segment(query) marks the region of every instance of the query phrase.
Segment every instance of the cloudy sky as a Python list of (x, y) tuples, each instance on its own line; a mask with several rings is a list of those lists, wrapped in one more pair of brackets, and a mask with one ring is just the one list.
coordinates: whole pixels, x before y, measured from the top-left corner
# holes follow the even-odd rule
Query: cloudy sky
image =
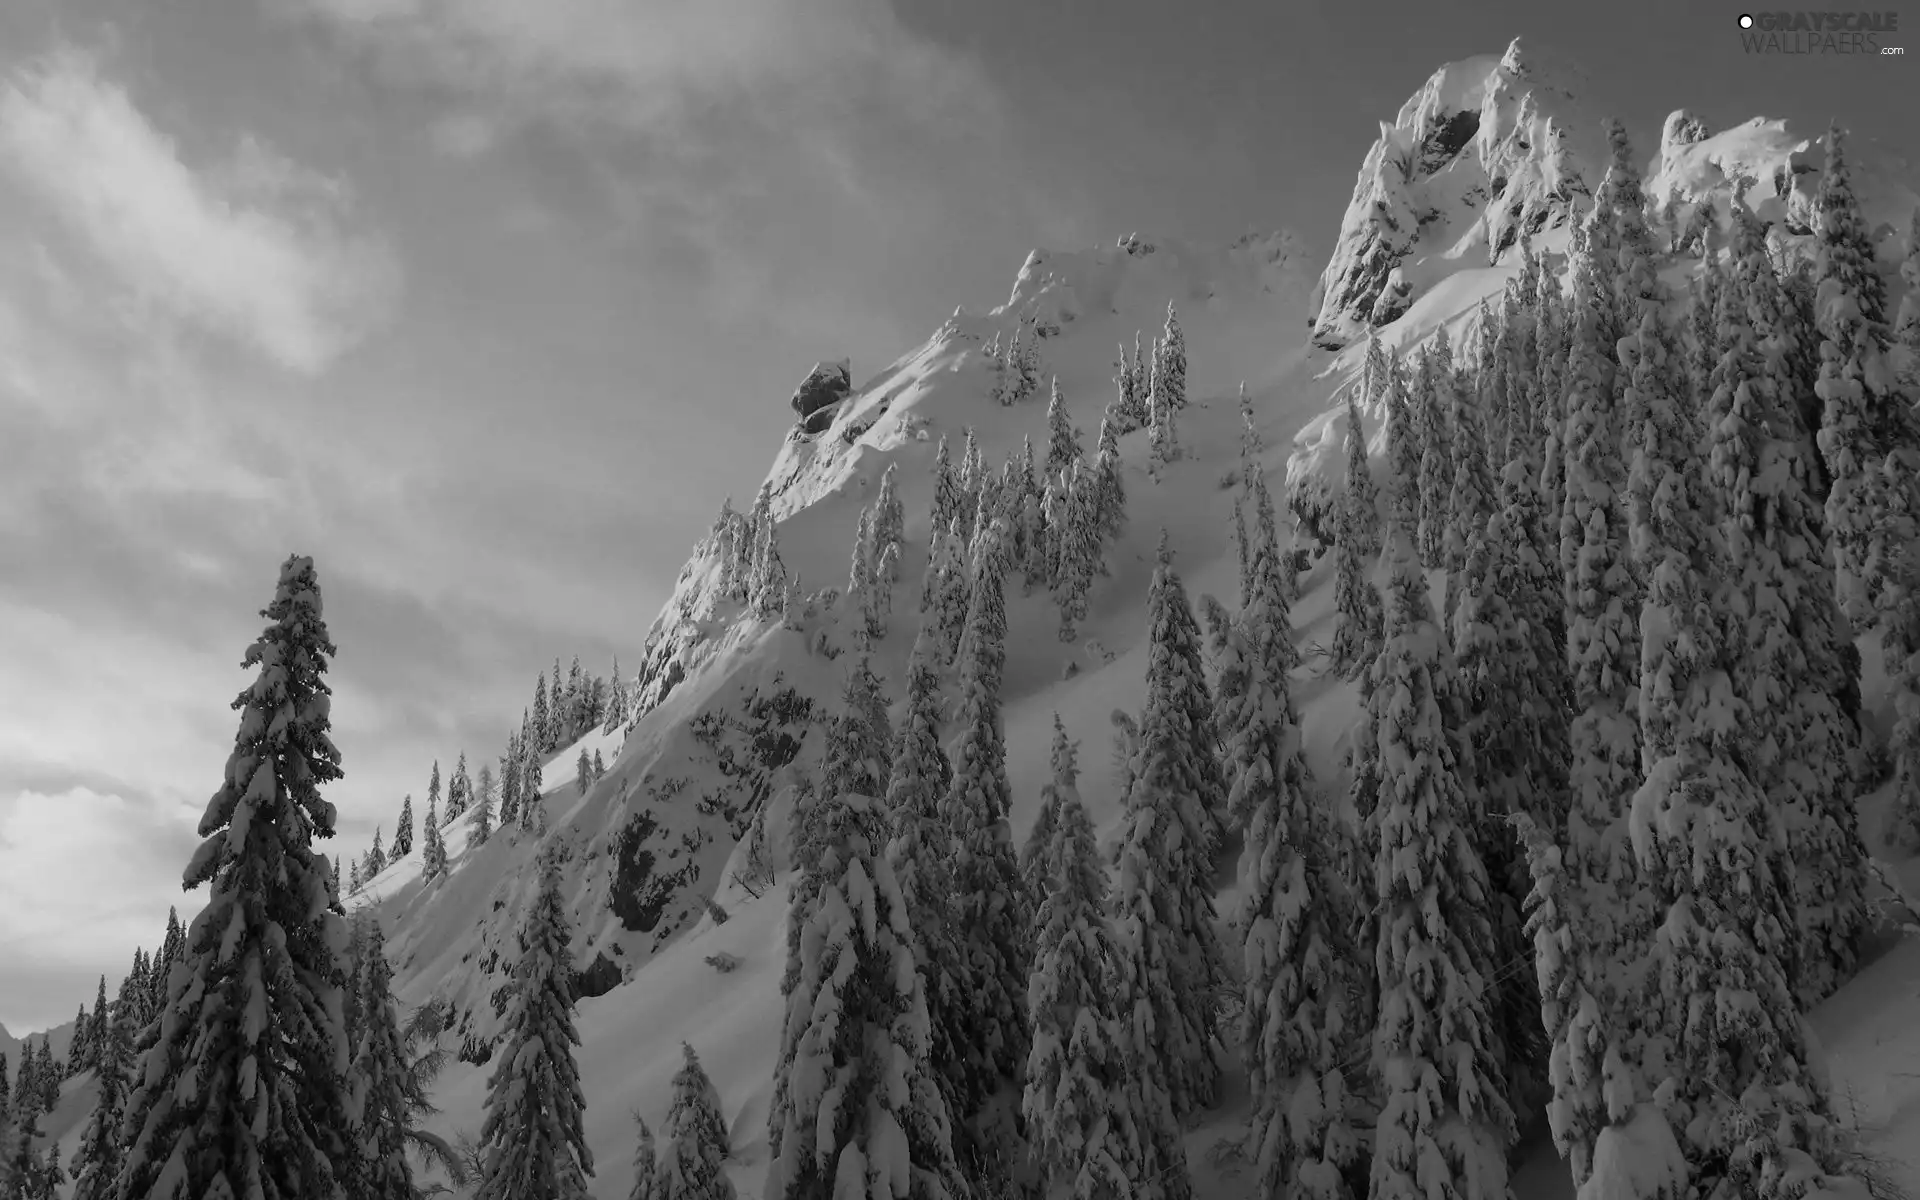
[(1643, 133), (1682, 103), (1724, 123), (1762, 112), (1820, 124), (1834, 113), (1891, 142), (1913, 94), (1910, 61), (1748, 59), (1737, 49), (1735, 8), (1589, 5), (1545, 28), (1525, 3), (1414, 3), (1390, 20), (1376, 4), (1104, 0), (16, 0), (0, 7), (0, 1018), (15, 1034), (61, 1020), (159, 933), (187, 854), (232, 740), (240, 661), (288, 551), (316, 556), (334, 639), (344, 849), (357, 853), (438, 760), (496, 755), (540, 668), (577, 653), (597, 671), (618, 651), (631, 661), (684, 555), (724, 496), (749, 497), (789, 420), (785, 397), (813, 360), (850, 355), (859, 376), (900, 354), (958, 305), (999, 303), (1029, 248), (1105, 242), (1130, 229), (1209, 239), (1284, 225), (1326, 247), (1374, 130), (1441, 61), (1500, 50), (1514, 33), (1543, 36), (1618, 86), (1615, 110)]

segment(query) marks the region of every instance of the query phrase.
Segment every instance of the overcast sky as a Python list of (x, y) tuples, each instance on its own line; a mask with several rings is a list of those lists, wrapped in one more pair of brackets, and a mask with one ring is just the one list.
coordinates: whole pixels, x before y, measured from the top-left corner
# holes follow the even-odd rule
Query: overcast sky
[(1128, 229), (1208, 240), (1283, 226), (1326, 248), (1374, 132), (1437, 65), (1535, 35), (1578, 56), (1650, 150), (1661, 117), (1684, 104), (1723, 124), (1763, 112), (1821, 125), (1835, 113), (1913, 157), (1911, 60), (1746, 58), (1728, 5), (1581, 5), (1547, 19), (1525, 3), (1366, 4), (1087, 0), (14, 0), (0, 7), (0, 1020), (16, 1034), (62, 1020), (160, 933), (185, 860), (232, 741), (239, 667), (286, 553), (315, 556), (335, 641), (336, 739), (345, 754), (340, 848), (357, 854), (407, 790), (423, 798), (431, 761), (495, 756), (543, 666), (578, 653), (595, 671), (636, 652), (675, 572), (725, 494), (748, 499), (790, 419), (785, 397), (814, 359), (850, 356), (862, 377), (922, 339), (956, 306), (1000, 303), (1029, 248), (1106, 243)]

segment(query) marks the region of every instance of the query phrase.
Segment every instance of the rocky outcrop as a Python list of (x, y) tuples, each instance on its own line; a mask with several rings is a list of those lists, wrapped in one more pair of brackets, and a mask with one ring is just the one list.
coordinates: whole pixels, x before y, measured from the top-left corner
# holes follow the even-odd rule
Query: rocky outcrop
[(833, 362), (817, 363), (792, 396), (790, 403), (797, 416), (804, 422), (819, 410), (843, 401), (851, 395), (850, 360), (844, 359)]
[[(1759, 218), (1774, 228), (1774, 239), (1805, 238), (1816, 228), (1815, 204), (1825, 163), (1821, 141), (1792, 132), (1783, 119), (1756, 118), (1716, 134), (1684, 109), (1667, 117), (1657, 160), (1644, 188), (1649, 200), (1665, 208), (1668, 219), (1681, 227), (1690, 222), (1697, 207), (1708, 206), (1714, 224), (1725, 230), (1733, 197), (1738, 194)], [(1910, 174), (1857, 141), (1847, 145), (1853, 190), (1883, 265), (1897, 263), (1902, 253), (1902, 238), (1909, 215), (1920, 202)]]
[(1499, 262), (1522, 236), (1565, 223), (1575, 199), (1588, 196), (1605, 157), (1598, 116), (1586, 111), (1578, 97), (1582, 77), (1572, 68), (1516, 40), (1501, 57), (1484, 56), (1442, 66), (1382, 129), (1364, 161), (1333, 254), (1314, 293), (1313, 342), (1324, 349), (1339, 349), (1372, 328), (1398, 317), (1433, 277), (1459, 266)]

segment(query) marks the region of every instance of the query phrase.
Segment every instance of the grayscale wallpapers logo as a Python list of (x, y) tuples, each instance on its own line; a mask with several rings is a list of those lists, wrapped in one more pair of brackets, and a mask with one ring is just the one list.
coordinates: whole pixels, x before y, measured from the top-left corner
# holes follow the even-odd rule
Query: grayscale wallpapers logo
[(1898, 31), (1898, 13), (1893, 11), (1868, 12), (1804, 11), (1741, 13), (1737, 21), (1744, 50), (1749, 54), (1803, 55), (1816, 54), (1867, 55), (1887, 57), (1904, 56), (1904, 47), (1888, 43)]

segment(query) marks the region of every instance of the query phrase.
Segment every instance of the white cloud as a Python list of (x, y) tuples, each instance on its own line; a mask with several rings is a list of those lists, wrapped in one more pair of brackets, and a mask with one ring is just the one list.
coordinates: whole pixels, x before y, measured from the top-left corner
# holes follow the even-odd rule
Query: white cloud
[(142, 801), (78, 785), (57, 795), (24, 790), (0, 803), (0, 945), (8, 947), (9, 969), (25, 978), (34, 968), (119, 958), (133, 945), (150, 944), (155, 932), (152, 912), (170, 893), (178, 895), (180, 878), (194, 843), (196, 812), (186, 804)]
[(0, 158), (54, 214), (65, 220), (139, 297), (210, 330), (239, 340), (291, 371), (317, 374), (379, 321), (394, 297), (398, 271), (381, 244), (343, 229), (343, 185), (306, 170), (253, 139), (243, 139), (230, 161), (199, 172), (182, 160), (178, 146), (140, 111), (122, 88), (102, 78), (90, 58), (69, 50), (41, 59), (0, 86)]
[(424, 53), (439, 76), (558, 106), (592, 110), (652, 130), (718, 102), (751, 95), (782, 100), (768, 115), (793, 119), (793, 100), (815, 109), (864, 91), (883, 95), (899, 116), (930, 117), (964, 106), (975, 116), (993, 94), (969, 61), (937, 47), (902, 26), (890, 0), (821, 0), (803, 5), (781, 0), (548, 0), (534, 5), (521, 0), (278, 0), (322, 15), (381, 44)]

